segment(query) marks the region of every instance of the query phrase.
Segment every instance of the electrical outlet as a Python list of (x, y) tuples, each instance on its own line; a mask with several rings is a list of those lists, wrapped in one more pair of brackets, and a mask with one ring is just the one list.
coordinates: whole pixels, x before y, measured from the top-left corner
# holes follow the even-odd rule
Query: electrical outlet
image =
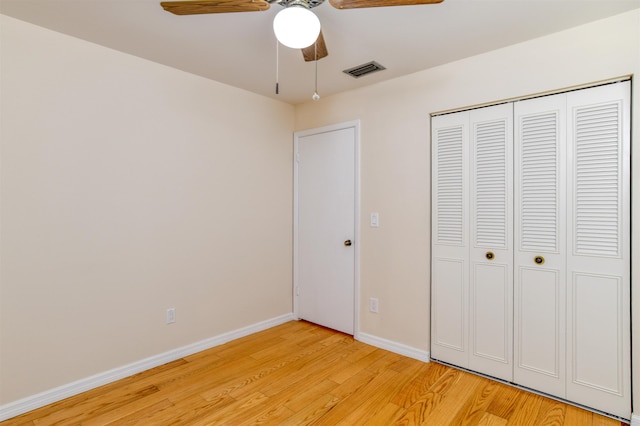
[(174, 308), (168, 308), (166, 311), (166, 324), (170, 324), (175, 323), (176, 319), (176, 309)]
[(374, 313), (378, 313), (379, 306), (379, 302), (377, 298), (370, 298), (370, 312)]

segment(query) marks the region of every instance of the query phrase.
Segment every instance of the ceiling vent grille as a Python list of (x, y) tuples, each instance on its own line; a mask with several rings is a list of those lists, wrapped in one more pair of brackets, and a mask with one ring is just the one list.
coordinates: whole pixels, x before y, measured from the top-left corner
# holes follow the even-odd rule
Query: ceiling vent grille
[(374, 61), (366, 63), (343, 71), (343, 72), (355, 78), (359, 78), (365, 75), (379, 71), (385, 70), (386, 68)]

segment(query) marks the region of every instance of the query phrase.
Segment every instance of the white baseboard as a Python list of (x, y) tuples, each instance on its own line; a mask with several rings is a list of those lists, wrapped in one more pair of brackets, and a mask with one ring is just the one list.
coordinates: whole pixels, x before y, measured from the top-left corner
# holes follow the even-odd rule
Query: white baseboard
[(11, 403), (0, 406), (0, 421), (5, 420), (44, 406), (132, 375), (176, 360), (181, 358), (266, 329), (285, 323), (294, 319), (293, 313), (287, 314), (219, 335), (179, 348), (144, 359), (139, 361), (64, 385), (49, 390)]
[(640, 426), (640, 415), (638, 415), (632, 414), (631, 419), (630, 426)]
[(375, 336), (360, 332), (355, 335), (355, 339), (367, 344), (383, 349), (405, 356), (425, 362), (430, 362), (430, 355), (428, 351), (421, 350), (402, 344)]

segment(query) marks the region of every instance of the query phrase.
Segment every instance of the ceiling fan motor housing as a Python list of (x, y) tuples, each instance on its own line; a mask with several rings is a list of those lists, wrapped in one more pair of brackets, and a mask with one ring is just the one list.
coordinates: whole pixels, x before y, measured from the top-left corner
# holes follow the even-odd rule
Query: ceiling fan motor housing
[(273, 0), (268, 3), (275, 3), (280, 5), (284, 7), (297, 6), (301, 6), (310, 9), (314, 8), (322, 4), (325, 0)]

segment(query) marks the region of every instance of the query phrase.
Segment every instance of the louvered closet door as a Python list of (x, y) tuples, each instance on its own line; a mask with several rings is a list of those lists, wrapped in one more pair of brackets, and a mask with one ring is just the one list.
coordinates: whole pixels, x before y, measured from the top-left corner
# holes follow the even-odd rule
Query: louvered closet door
[(630, 82), (625, 82), (432, 118), (432, 357), (625, 418), (631, 417), (630, 374)]
[(570, 166), (568, 184), (570, 209), (574, 213), (570, 216), (567, 265), (567, 304), (570, 314), (567, 318), (567, 399), (629, 419), (631, 414), (630, 395), (630, 119), (629, 113), (630, 83), (624, 82), (567, 94), (569, 131), (568, 156)]
[(468, 191), (469, 149), (468, 112), (432, 117), (432, 293), (432, 334), (431, 357), (463, 367), (468, 367), (468, 302), (469, 258)]
[(513, 257), (512, 242), (513, 217), (512, 208), (512, 156), (513, 132), (512, 127), (513, 105), (509, 103), (470, 111), (471, 154), (470, 198), (471, 202), (470, 221), (471, 242), (470, 246), (469, 343), (470, 348), (469, 369), (505, 380), (512, 381), (512, 337), (513, 333), (512, 274)]
[(565, 320), (566, 314), (565, 251), (566, 231), (565, 155), (566, 137), (565, 123), (566, 107), (566, 96), (562, 94), (519, 102), (514, 106), (515, 125), (515, 170), (514, 174), (515, 194), (514, 323), (514, 382), (559, 397), (565, 398)]

